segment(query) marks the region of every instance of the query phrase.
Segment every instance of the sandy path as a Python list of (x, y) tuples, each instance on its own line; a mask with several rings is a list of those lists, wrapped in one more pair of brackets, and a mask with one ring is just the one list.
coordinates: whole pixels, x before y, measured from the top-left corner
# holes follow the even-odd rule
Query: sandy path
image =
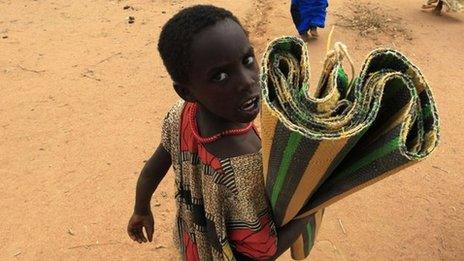
[[(153, 200), (157, 229), (154, 243), (140, 246), (132, 243), (126, 235), (125, 226), (131, 212), (135, 184), (139, 171), (159, 140), (160, 124), (164, 114), (176, 98), (156, 50), (156, 41), (161, 25), (180, 8), (200, 1), (171, 1), (151, 0), (129, 1), (46, 1), (0, 0), (0, 166), (2, 199), (0, 203), (0, 260), (20, 259), (25, 260), (97, 259), (128, 260), (178, 260), (171, 238), (171, 229), (174, 212), (172, 172), (161, 185)], [(462, 167), (460, 161), (464, 159), (464, 139), (458, 131), (464, 124), (460, 109), (464, 93), (459, 76), (464, 75), (464, 25), (464, 16), (455, 14), (436, 17), (418, 10), (422, 1), (393, 0), (383, 7), (385, 13), (402, 17), (402, 22), (412, 33), (412, 40), (381, 37), (377, 40), (366, 40), (355, 32), (342, 28), (336, 29), (335, 38), (347, 44), (357, 65), (376, 45), (396, 46), (420, 67), (432, 86), (438, 103), (442, 121), (442, 143), (430, 159), (342, 201), (327, 209), (324, 222), (311, 257), (315, 260), (398, 260), (457, 260), (464, 256), (464, 201)], [(247, 25), (259, 55), (268, 40), (280, 35), (294, 33), (288, 10), (288, 1), (227, 1), (213, 1), (231, 10)], [(325, 49), (328, 30), (322, 30), (320, 39), (309, 44), (314, 77), (318, 75)], [(343, 1), (335, 0), (331, 2), (328, 26), (335, 22), (334, 12), (343, 10)], [(127, 24), (127, 16), (135, 16), (135, 23)], [(131, 5), (134, 9), (123, 10), (124, 5)]]

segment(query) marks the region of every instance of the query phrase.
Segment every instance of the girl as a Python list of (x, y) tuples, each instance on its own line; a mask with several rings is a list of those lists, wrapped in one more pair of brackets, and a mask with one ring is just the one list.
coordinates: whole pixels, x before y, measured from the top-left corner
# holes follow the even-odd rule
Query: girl
[(129, 236), (139, 243), (152, 241), (154, 228), (153, 216), (150, 206), (150, 198), (172, 164), (175, 173), (176, 199), (177, 210), (175, 230), (175, 238), (184, 260), (215, 260), (274, 259), (290, 247), (307, 223), (304, 219), (292, 222), (276, 230), (270, 212), (264, 190), (260, 140), (252, 122), (258, 114), (260, 106), (260, 88), (258, 84), (258, 70), (253, 50), (248, 40), (246, 33), (235, 16), (221, 8), (201, 5), (184, 9), (169, 20), (163, 28), (159, 39), (158, 48), (165, 66), (173, 81), (173, 87), (182, 100), (173, 106), (165, 118), (162, 129), (162, 142), (142, 170), (137, 185), (134, 211), (127, 228)]

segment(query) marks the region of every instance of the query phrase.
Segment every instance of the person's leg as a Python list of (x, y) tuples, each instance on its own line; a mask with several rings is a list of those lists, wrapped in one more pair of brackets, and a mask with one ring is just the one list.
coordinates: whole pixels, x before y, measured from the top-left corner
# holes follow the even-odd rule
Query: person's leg
[(318, 28), (324, 28), (325, 24), (328, 2), (327, 0), (314, 0), (310, 1), (307, 1), (308, 7), (311, 12), (308, 13), (309, 17), (311, 17), (309, 21), (309, 31), (312, 37), (316, 38), (319, 36), (318, 33)]
[(443, 1), (441, 0), (439, 0), (437, 5), (433, 11), (435, 15), (440, 16), (441, 14), (441, 12), (443, 8)]
[(299, 35), (305, 42), (309, 40), (309, 37), (308, 32), (301, 29), (301, 16), (299, 8), (299, 2), (294, 0), (293, 0), (291, 4), (290, 12), (291, 14), (292, 20), (297, 30)]
[(316, 37), (316, 38), (318, 37), (318, 33), (317, 28), (316, 26), (311, 26), (310, 29), (310, 33), (312, 37)]
[(303, 41), (308, 42), (310, 38), (310, 35), (306, 32), (307, 33), (299, 34), (299, 35)]

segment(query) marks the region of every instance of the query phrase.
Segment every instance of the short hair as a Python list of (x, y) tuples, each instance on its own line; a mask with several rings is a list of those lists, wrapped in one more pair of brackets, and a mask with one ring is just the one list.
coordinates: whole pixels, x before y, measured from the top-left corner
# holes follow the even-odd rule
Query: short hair
[(183, 83), (189, 82), (188, 73), (192, 65), (191, 56), (191, 46), (195, 35), (207, 27), (214, 25), (218, 22), (227, 19), (231, 19), (242, 27), (238, 19), (228, 10), (210, 5), (196, 5), (184, 9), (180, 11), (171, 18), (167, 22), (163, 27), (158, 42), (158, 50), (166, 68), (173, 81)]

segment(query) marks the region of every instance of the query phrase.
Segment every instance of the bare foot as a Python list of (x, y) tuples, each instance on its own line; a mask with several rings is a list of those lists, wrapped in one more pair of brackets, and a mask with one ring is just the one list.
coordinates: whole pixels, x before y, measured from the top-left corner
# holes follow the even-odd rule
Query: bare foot
[(301, 39), (305, 42), (308, 42), (310, 37), (309, 37), (308, 33), (303, 33), (305, 34), (300, 34)]
[(315, 38), (317, 38), (319, 36), (317, 30), (317, 28), (311, 28), (310, 31), (311, 36)]
[(433, 11), (434, 14), (438, 16), (441, 16), (441, 12), (443, 7), (443, 2), (441, 1), (439, 1), (437, 5)]
[(433, 14), (437, 16), (441, 16), (442, 15), (441, 10), (434, 9), (433, 12)]

